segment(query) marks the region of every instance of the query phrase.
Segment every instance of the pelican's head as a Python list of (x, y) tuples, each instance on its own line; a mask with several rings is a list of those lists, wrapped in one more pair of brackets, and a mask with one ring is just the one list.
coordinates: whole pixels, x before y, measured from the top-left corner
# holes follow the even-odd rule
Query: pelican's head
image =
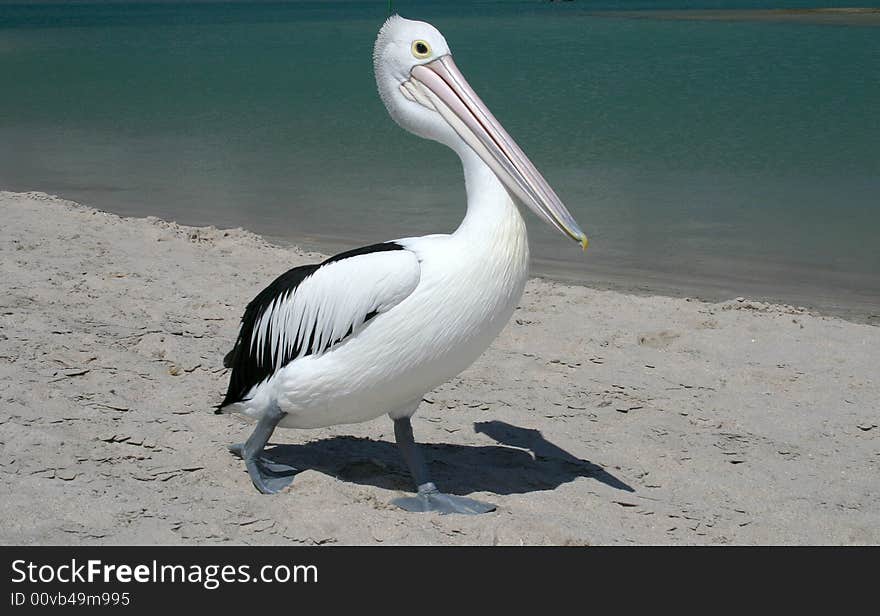
[(538, 216), (587, 249), (586, 236), (553, 190), (472, 89), (454, 63), (448, 44), (442, 34), (429, 23), (408, 20), (395, 15), (388, 19), (380, 30), (374, 49), (374, 67), (379, 93), (390, 115), (400, 126), (417, 135), (443, 143), (460, 153), (463, 148), (470, 148), (490, 167), (511, 195), (534, 211)]

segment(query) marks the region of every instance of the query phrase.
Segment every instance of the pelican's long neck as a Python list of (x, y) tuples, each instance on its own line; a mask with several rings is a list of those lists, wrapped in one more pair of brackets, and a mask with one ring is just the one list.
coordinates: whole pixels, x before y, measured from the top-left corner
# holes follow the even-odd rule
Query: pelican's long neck
[(467, 212), (459, 227), (452, 235), (457, 241), (456, 256), (462, 268), (455, 275), (456, 286), (466, 281), (467, 290), (460, 299), (463, 308), (476, 315), (479, 336), (487, 346), (501, 330), (510, 318), (521, 296), (528, 277), (529, 263), (529, 251), (525, 223), (516, 205), (493, 171), (468, 147), (466, 152), (460, 154), (464, 168), (467, 196)]
[(495, 174), (469, 147), (465, 146), (458, 151), (463, 165), (467, 196), (467, 212), (462, 222), (453, 235), (489, 245), (499, 242), (509, 242), (515, 245), (509, 248), (519, 248), (519, 243), (527, 252), (527, 241), (524, 221), (509, 194)]

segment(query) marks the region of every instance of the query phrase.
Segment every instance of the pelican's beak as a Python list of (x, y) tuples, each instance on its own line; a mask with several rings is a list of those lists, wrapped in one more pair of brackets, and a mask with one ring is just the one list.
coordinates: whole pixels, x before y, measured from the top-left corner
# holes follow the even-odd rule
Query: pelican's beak
[(411, 71), (411, 78), (400, 85), (402, 93), (410, 100), (437, 111), (496, 174), (510, 193), (531, 209), (541, 218), (580, 244), (586, 250), (587, 238), (565, 206), (537, 169), (495, 118), (469, 85), (449, 54), (427, 63), (415, 66)]

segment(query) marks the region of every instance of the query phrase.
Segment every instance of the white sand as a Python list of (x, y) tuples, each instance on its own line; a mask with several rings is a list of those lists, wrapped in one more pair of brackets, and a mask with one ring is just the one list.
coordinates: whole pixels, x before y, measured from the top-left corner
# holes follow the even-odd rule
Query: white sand
[(716, 304), (661, 297), (640, 297), (533, 279), (513, 320), (489, 351), (467, 372), (428, 396), (415, 419), (417, 438), (424, 443), (439, 487), (497, 503), (498, 512), (475, 517), (404, 513), (388, 503), (411, 487), (395, 448), (389, 419), (314, 431), (279, 431), (273, 440), (303, 470), (289, 491), (272, 497), (256, 494), (240, 461), (226, 452), (225, 445), (246, 438), (250, 427), (236, 418), (211, 414), (227, 385), (221, 357), (231, 347), (243, 305), (282, 270), (321, 257), (276, 247), (247, 232), (185, 227), (153, 219), (125, 219), (45, 195), (0, 193), (3, 294), (0, 298), (0, 512), (1, 543), (361, 543), (365, 544), (880, 543), (880, 328), (742, 300)]

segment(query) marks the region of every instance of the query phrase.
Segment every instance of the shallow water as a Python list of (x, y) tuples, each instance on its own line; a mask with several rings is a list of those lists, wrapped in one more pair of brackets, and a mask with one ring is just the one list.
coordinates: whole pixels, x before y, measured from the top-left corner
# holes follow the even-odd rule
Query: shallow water
[[(443, 31), (470, 82), (549, 180), (591, 237), (588, 254), (529, 218), (536, 271), (601, 285), (708, 296), (752, 295), (869, 315), (880, 311), (880, 27), (755, 21), (702, 21), (596, 16), (591, 11), (620, 9), (624, 3), (454, 2), (394, 2), (403, 16), (429, 19)], [(43, 190), (126, 215), (157, 215), (185, 223), (243, 227), (277, 238), (327, 250), (385, 239), (454, 229), (464, 212), (463, 184), (456, 158), (442, 147), (405, 134), (389, 119), (375, 93), (370, 56), (375, 33), (385, 14), (386, 2), (264, 4), (0, 5), (0, 70), (6, 86), (0, 101), (0, 188)], [(625, 8), (754, 8), (762, 3), (642, 2)]]

